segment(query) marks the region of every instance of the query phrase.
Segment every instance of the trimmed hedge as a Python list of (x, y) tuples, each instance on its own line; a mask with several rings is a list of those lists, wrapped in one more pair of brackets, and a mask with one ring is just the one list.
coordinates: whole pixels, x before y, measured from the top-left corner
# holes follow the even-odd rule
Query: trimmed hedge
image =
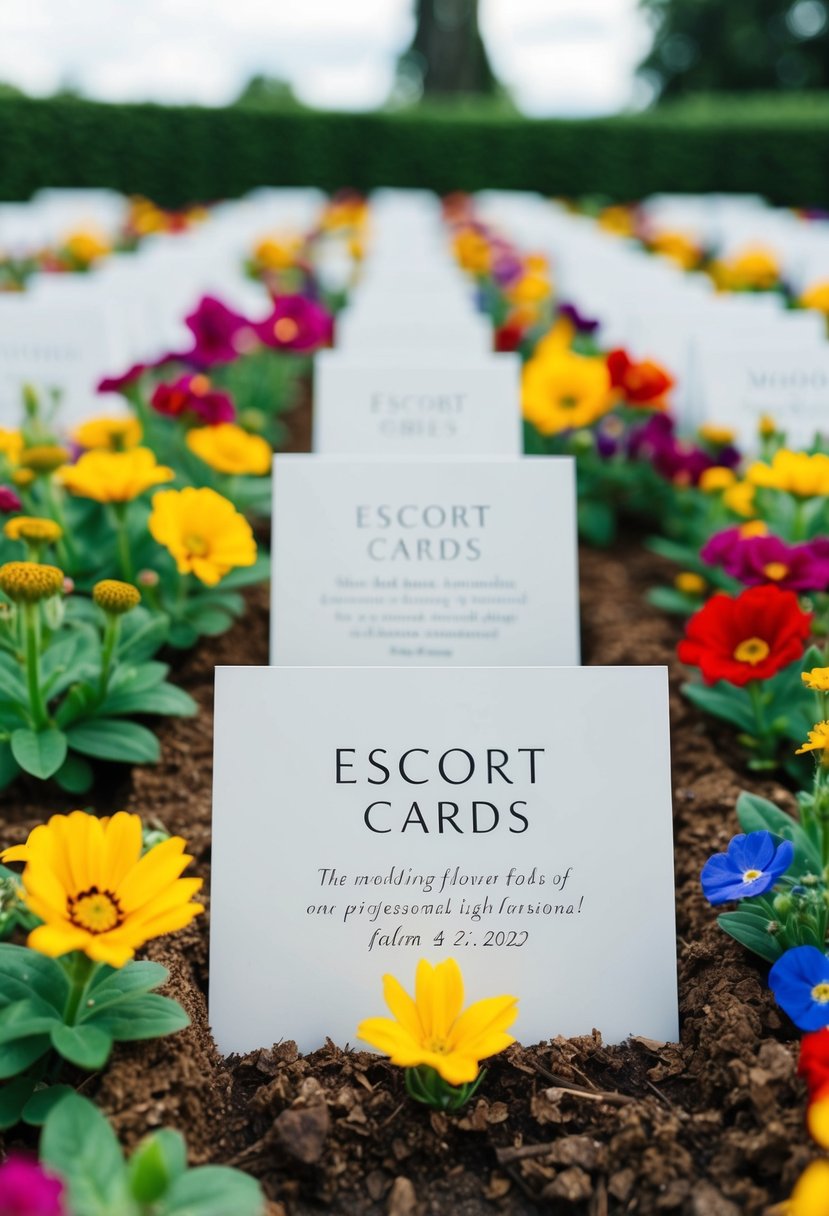
[(346, 185), (365, 190), (379, 185), (429, 187), (440, 192), (486, 188), (526, 189), (561, 195), (599, 194), (622, 201), (660, 190), (761, 192), (778, 204), (829, 205), (829, 107), (823, 104), (751, 107), (744, 102), (670, 106), (640, 115), (590, 120), (527, 120), (511, 115), (421, 108), (410, 112), (350, 114), (295, 110), (274, 113), (240, 107), (221, 109), (102, 104), (72, 99), (42, 100), (0, 99), (0, 199), (23, 200), (41, 186), (109, 187), (146, 195), (167, 206), (238, 195), (258, 185), (315, 185), (330, 190)]

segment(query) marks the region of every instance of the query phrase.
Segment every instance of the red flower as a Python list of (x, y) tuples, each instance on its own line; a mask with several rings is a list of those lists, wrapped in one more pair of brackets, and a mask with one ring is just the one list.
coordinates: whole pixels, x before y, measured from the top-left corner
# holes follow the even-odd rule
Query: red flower
[(207, 425), (215, 425), (233, 421), (235, 417), (235, 408), (229, 395), (213, 388), (211, 381), (206, 375), (201, 373), (182, 377), (170, 384), (162, 383), (156, 387), (150, 403), (158, 413), (170, 417), (180, 417), (184, 415), (197, 418)]
[(524, 338), (524, 328), (514, 321), (507, 320), (495, 331), (495, 351), (500, 352), (515, 352), (520, 346)]
[(662, 400), (674, 385), (674, 380), (666, 370), (658, 364), (648, 360), (633, 362), (624, 349), (616, 349), (608, 353), (606, 360), (613, 387), (620, 390), (627, 402), (634, 405), (655, 405), (662, 404)]
[(807, 1082), (810, 1100), (829, 1087), (829, 1026), (818, 1031), (804, 1034), (802, 1040), (797, 1073)]
[(799, 608), (797, 595), (773, 585), (751, 587), (736, 598), (720, 593), (716, 594), (689, 621), (685, 637), (678, 646), (678, 656), (683, 663), (699, 667), (706, 682), (712, 684), (721, 679), (741, 687), (753, 680), (768, 679), (802, 655), (810, 634), (812, 616)]

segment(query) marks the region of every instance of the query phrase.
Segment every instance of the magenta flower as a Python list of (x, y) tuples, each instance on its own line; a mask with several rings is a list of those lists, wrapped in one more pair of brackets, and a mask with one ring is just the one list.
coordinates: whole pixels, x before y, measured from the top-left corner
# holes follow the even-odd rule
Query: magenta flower
[(122, 392), (136, 382), (140, 377), (151, 365), (147, 363), (140, 362), (135, 364), (119, 375), (104, 378), (97, 384), (97, 391), (102, 393), (107, 392)]
[(725, 567), (726, 563), (732, 561), (736, 552), (745, 539), (742, 534), (742, 527), (738, 525), (726, 529), (713, 535), (701, 549), (700, 555), (705, 564)]
[[(716, 545), (717, 536), (702, 550), (703, 559), (710, 564), (719, 564), (732, 577), (747, 586), (755, 586), (773, 583), (781, 588), (798, 592), (821, 591), (829, 587), (829, 557), (823, 548), (807, 544), (791, 546), (774, 536), (754, 536), (739, 538), (739, 529), (728, 529), (738, 533), (737, 542), (729, 545)], [(710, 552), (712, 543), (717, 557), (712, 562)]]
[(227, 393), (214, 389), (211, 381), (204, 373), (182, 376), (171, 384), (162, 383), (157, 386), (151, 399), (151, 406), (160, 414), (170, 417), (190, 416), (208, 425), (216, 425), (233, 421), (235, 417), (235, 408), (232, 400)]
[(271, 348), (301, 352), (308, 352), (330, 344), (333, 333), (333, 317), (318, 301), (302, 295), (284, 295), (275, 298), (273, 310), (269, 317), (255, 327), (256, 335), (263, 344)]
[(10, 488), (4, 485), (0, 485), (0, 513), (5, 514), (21, 510), (22, 505), (21, 500), (15, 492)]
[(247, 352), (256, 344), (252, 325), (245, 317), (229, 308), (214, 296), (204, 296), (195, 309), (185, 320), (194, 338), (193, 349), (176, 357), (199, 368), (207, 368), (216, 364), (233, 362), (239, 355)]
[(37, 1162), (13, 1155), (0, 1168), (0, 1216), (67, 1216), (67, 1210), (63, 1201), (64, 1185), (61, 1180), (49, 1174)]
[(647, 422), (631, 431), (627, 441), (628, 454), (634, 459), (647, 460), (662, 477), (678, 485), (696, 485), (704, 471), (716, 465), (734, 467), (739, 461), (739, 454), (733, 448), (725, 448), (718, 452), (716, 459), (696, 445), (679, 437), (676, 433), (674, 420), (668, 414), (656, 413)]

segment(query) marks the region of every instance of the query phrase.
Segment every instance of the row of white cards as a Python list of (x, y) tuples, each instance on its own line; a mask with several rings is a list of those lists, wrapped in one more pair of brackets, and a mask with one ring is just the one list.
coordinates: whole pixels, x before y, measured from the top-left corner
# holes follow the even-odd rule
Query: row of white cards
[[(604, 347), (623, 346), (636, 358), (650, 358), (665, 366), (677, 380), (673, 400), (681, 422), (690, 427), (709, 421), (734, 428), (744, 447), (754, 443), (758, 416), (770, 413), (787, 431), (793, 444), (809, 444), (817, 431), (829, 432), (829, 349), (824, 318), (818, 312), (785, 310), (781, 296), (774, 293), (716, 293), (707, 275), (683, 273), (675, 265), (601, 229), (592, 219), (571, 213), (534, 195), (493, 193), (479, 196), (479, 207), (484, 219), (520, 236), (520, 246), (546, 252), (555, 264), (558, 296), (601, 322), (599, 340)], [(789, 223), (797, 226), (799, 248), (814, 257), (813, 268), (827, 265), (827, 224), (801, 222), (790, 216)], [(741, 207), (720, 205), (730, 218), (730, 230), (754, 231), (750, 217), (763, 208), (746, 203)]]
[[(216, 682), (210, 1013), (218, 1044), (229, 1053), (293, 1037), (303, 1050), (353, 1041), (359, 1020), (382, 1011), (382, 976), (391, 972), (411, 991), (418, 959), (459, 961), (470, 1000), (509, 992), (521, 998), (515, 1034), (526, 1043), (599, 1029), (610, 1043), (635, 1033), (666, 1040), (677, 1036), (667, 682), (665, 669), (578, 667), (575, 487), (571, 461), (517, 456), (518, 384), (513, 360), (487, 353), (469, 288), (450, 261), (436, 200), (427, 195), (385, 193), (373, 201), (371, 256), (332, 353), (317, 363), (318, 455), (275, 459), (271, 667), (218, 668)], [(431, 433), (444, 408), (421, 403), (455, 397), (454, 428)]]
[[(182, 320), (203, 296), (213, 294), (254, 321), (266, 318), (271, 305), (265, 288), (244, 277), (243, 265), (256, 239), (273, 230), (306, 231), (312, 227), (324, 197), (315, 190), (265, 190), (212, 209), (207, 220), (188, 232), (147, 237), (136, 252), (110, 255), (86, 274), (41, 273), (31, 278), (26, 292), (0, 294), (0, 426), (14, 426), (19, 422), (22, 386), (28, 383), (45, 393), (59, 388), (62, 394), (62, 419), (68, 427), (103, 410), (119, 409), (120, 398), (97, 395), (96, 386), (103, 377), (122, 373), (134, 363), (154, 360), (166, 353), (190, 349), (193, 340)], [(96, 192), (48, 191), (43, 204), (27, 203), (37, 220), (44, 206), (51, 230), (66, 233), (76, 223), (98, 220), (109, 192)], [(343, 266), (322, 266), (333, 277), (332, 286), (342, 286)], [(4, 248), (4, 209), (0, 206), (0, 249)], [(13, 248), (14, 226), (5, 218), (7, 238)]]

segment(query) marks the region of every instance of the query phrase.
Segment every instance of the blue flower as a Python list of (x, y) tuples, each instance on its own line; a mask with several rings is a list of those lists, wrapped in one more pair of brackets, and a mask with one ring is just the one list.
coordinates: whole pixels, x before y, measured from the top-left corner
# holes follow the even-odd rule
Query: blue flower
[(701, 879), (704, 895), (712, 905), (764, 894), (771, 889), (791, 864), (794, 856), (794, 846), (790, 841), (782, 840), (765, 830), (735, 836), (730, 842), (725, 853), (713, 855), (702, 869)]
[(829, 958), (815, 946), (798, 946), (789, 950), (774, 964), (769, 974), (769, 984), (779, 1005), (800, 1029), (806, 1031), (818, 1031), (829, 1025)]

